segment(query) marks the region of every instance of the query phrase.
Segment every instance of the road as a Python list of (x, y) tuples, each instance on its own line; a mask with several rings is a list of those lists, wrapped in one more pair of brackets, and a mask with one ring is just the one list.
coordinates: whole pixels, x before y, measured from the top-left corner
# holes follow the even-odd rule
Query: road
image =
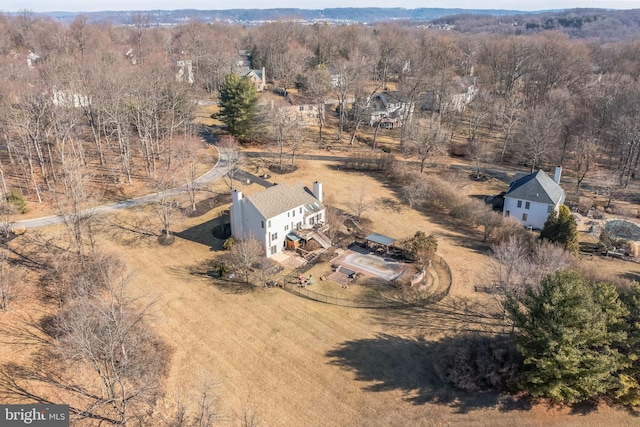
[[(129, 208), (153, 202), (159, 199), (158, 192), (147, 195), (121, 201), (84, 210), (84, 214), (101, 214)], [(65, 219), (60, 214), (50, 216), (18, 221), (12, 224), (13, 229), (25, 228), (30, 229), (61, 223)], [(228, 170), (218, 154), (218, 161), (213, 168), (196, 180), (197, 184), (206, 184), (221, 178)], [(296, 155), (297, 159), (342, 162), (348, 160), (349, 156), (307, 154)], [(506, 183), (510, 182), (511, 176), (508, 170), (490, 169), (483, 168), (482, 172)], [(240, 180), (248, 179), (267, 188), (271, 184), (262, 178), (243, 171), (237, 175)], [(249, 158), (278, 158), (280, 153), (244, 151), (244, 155)], [(475, 167), (462, 165), (450, 165), (450, 169), (475, 172)], [(186, 191), (186, 185), (170, 190), (169, 195), (179, 194)], [(400, 160), (407, 163), (418, 165), (416, 161)], [(434, 163), (429, 166), (436, 166)]]
[[(87, 209), (81, 212), (85, 214), (100, 214), (115, 211), (149, 203), (156, 201), (159, 197), (159, 193), (155, 193), (147, 195), (108, 204)], [(25, 220), (17, 221), (12, 224), (13, 229), (25, 228), (28, 229), (36, 228), (63, 222), (64, 218), (60, 215), (54, 215), (50, 216)], [(199, 185), (212, 182), (222, 177), (227, 171), (226, 165), (221, 160), (218, 154), (218, 160), (211, 170), (195, 180)], [(168, 191), (169, 195), (179, 194), (186, 191), (186, 186), (181, 186)]]

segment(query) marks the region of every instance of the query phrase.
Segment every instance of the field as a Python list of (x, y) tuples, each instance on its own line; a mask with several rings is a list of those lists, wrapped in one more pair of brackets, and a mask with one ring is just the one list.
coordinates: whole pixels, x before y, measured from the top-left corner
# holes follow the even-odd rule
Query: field
[[(331, 306), (303, 299), (279, 289), (261, 290), (216, 281), (201, 273), (213, 258), (210, 224), (226, 206), (221, 206), (200, 217), (179, 219), (173, 227), (180, 237), (170, 246), (160, 246), (152, 239), (133, 242), (106, 229), (100, 240), (104, 249), (119, 253), (126, 259), (133, 273), (131, 293), (146, 302), (155, 301), (151, 314), (151, 324), (174, 349), (165, 403), (170, 406), (175, 391), (194, 388), (202, 374), (211, 374), (219, 381), (218, 391), (222, 425), (239, 425), (242, 414), (247, 411), (257, 414), (263, 426), (348, 426), (371, 425), (398, 426), (416, 425), (433, 426), (458, 425), (491, 426), (562, 426), (637, 425), (638, 419), (626, 412), (602, 406), (587, 415), (579, 410), (550, 408), (544, 405), (529, 406), (516, 400), (501, 400), (494, 394), (465, 394), (451, 389), (440, 381), (431, 366), (430, 357), (438, 352), (437, 338), (469, 330), (493, 330), (496, 326), (487, 309), (491, 299), (473, 291), (477, 272), (482, 270), (487, 260), (487, 248), (476, 234), (469, 233), (438, 212), (423, 213), (408, 209), (383, 179), (361, 173), (338, 171), (331, 162), (299, 161), (300, 169), (292, 174), (273, 177), (274, 181), (285, 182), (322, 180), (326, 195), (330, 193), (345, 210), (352, 189), (361, 186), (371, 194), (376, 207), (367, 213), (375, 231), (401, 239), (421, 230), (439, 236), (439, 253), (451, 266), (454, 283), (450, 296), (433, 307), (397, 310), (363, 310)], [(463, 190), (470, 194), (479, 194), (486, 190), (469, 183)], [(143, 209), (118, 213), (122, 217), (151, 214)], [(253, 183), (242, 188), (245, 193), (259, 191), (261, 187)], [(4, 349), (0, 353), (3, 360), (13, 357)], [(216, 183), (215, 191), (223, 191), (222, 183)]]

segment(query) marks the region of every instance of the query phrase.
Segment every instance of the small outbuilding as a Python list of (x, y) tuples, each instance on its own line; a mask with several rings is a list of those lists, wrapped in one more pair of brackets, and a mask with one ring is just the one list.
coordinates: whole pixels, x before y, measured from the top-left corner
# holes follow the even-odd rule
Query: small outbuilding
[(372, 233), (365, 237), (365, 241), (367, 248), (371, 248), (375, 249), (380, 248), (384, 248), (385, 252), (387, 252), (389, 248), (396, 240), (394, 238), (376, 233)]

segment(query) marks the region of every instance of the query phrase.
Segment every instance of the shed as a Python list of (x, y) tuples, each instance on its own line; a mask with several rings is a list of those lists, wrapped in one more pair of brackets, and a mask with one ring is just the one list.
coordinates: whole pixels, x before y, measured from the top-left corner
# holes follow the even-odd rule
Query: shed
[(286, 237), (286, 248), (290, 250), (296, 250), (298, 247), (300, 243), (300, 239), (298, 236), (293, 233), (289, 233)]

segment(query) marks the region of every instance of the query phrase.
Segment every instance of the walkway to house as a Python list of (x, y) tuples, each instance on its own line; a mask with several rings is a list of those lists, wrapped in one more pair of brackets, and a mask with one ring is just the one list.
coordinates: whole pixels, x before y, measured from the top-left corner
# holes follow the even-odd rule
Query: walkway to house
[(299, 268), (307, 263), (305, 259), (295, 252), (293, 251), (283, 251), (275, 254), (271, 256), (272, 260), (287, 268), (291, 269), (295, 269)]

